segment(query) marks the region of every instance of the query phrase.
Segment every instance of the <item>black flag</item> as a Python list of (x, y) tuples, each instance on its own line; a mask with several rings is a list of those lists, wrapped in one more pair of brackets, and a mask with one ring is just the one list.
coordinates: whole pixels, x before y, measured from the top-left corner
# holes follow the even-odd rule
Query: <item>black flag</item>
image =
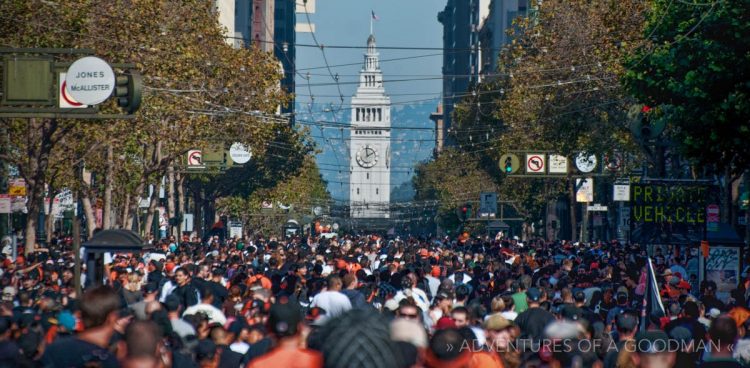
[(660, 318), (666, 315), (664, 307), (662, 303), (651, 258), (647, 258), (647, 272), (646, 289), (644, 295), (643, 306), (641, 316), (640, 331), (646, 331), (649, 324), (650, 319), (656, 317)]

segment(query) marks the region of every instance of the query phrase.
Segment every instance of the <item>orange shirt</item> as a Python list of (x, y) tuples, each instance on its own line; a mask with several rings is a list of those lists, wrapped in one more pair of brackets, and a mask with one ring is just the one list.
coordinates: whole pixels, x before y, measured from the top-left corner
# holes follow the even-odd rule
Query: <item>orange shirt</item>
[(471, 368), (505, 368), (501, 360), (497, 354), (493, 352), (481, 351), (473, 352), (469, 366)]
[(307, 349), (288, 349), (278, 348), (252, 361), (248, 364), (247, 368), (263, 368), (267, 367), (272, 368), (280, 367), (297, 368), (323, 368), (323, 358), (321, 353)]

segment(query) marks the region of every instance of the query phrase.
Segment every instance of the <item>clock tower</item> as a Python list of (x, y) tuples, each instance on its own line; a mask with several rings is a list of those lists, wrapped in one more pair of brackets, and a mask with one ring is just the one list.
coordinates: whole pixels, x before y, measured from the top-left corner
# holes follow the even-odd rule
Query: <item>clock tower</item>
[(364, 56), (364, 64), (359, 76), (359, 85), (351, 101), (350, 182), (350, 214), (352, 218), (369, 219), (390, 219), (390, 169), (391, 165), (390, 138), (391, 121), (390, 106), (390, 98), (385, 94), (382, 72), (379, 65), (379, 55), (376, 49), (375, 37), (371, 34), (367, 40), (367, 50)]

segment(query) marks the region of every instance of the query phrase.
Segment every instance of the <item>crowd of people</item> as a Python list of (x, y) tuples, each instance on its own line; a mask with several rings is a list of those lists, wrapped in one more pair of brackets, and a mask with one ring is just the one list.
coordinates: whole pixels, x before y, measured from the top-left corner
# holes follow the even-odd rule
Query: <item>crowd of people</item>
[(233, 239), (225, 241), (215, 237), (199, 242), (167, 238), (153, 243), (143, 254), (107, 254), (104, 280), (82, 280), (83, 292), (77, 295), (71, 242), (54, 238), (47, 247), (24, 257), (0, 253), (2, 296), (0, 307), (0, 367), (303, 367), (680, 367), (750, 367), (750, 312), (747, 308), (749, 278), (745, 273), (726, 299), (717, 296), (717, 285), (711, 281), (697, 282), (697, 254), (686, 248), (668, 247), (650, 250), (664, 314), (643, 307), (649, 291), (646, 247), (618, 242), (575, 243), (498, 237), (470, 237), (465, 234), (455, 239), (385, 238), (374, 236), (313, 237)]

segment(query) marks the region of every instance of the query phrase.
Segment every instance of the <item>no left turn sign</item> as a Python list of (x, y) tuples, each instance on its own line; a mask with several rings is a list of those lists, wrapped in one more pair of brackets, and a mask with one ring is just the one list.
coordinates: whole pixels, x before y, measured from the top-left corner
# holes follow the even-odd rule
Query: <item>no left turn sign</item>
[(527, 173), (537, 174), (541, 174), (545, 172), (545, 155), (541, 154), (528, 154), (526, 162), (526, 169)]
[(200, 150), (189, 150), (188, 153), (187, 160), (187, 164), (189, 168), (194, 168), (203, 167), (202, 156), (202, 151)]

